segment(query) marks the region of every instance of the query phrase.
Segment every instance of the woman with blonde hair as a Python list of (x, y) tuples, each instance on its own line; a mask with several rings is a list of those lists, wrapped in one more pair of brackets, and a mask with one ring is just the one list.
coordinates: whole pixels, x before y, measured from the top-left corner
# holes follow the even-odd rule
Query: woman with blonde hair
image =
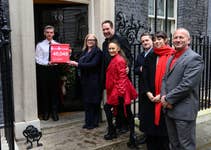
[(82, 98), (84, 103), (85, 115), (85, 123), (83, 127), (84, 128), (88, 129), (92, 129), (96, 127), (98, 127), (100, 112), (101, 93), (100, 80), (100, 72), (102, 56), (102, 52), (98, 46), (98, 42), (96, 36), (93, 34), (88, 34), (85, 38), (84, 42), (83, 51), (80, 57), (78, 62), (74, 61), (70, 61), (70, 65), (78, 67), (80, 71), (80, 77), (82, 93)]

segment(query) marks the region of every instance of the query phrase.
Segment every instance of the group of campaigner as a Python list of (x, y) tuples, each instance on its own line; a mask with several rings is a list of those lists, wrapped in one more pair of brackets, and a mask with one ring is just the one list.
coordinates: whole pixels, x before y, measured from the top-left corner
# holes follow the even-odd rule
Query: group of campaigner
[[(140, 86), (137, 92), (130, 79), (131, 68), (133, 60), (129, 43), (126, 38), (120, 36), (115, 33), (113, 23), (109, 20), (105, 20), (101, 25), (105, 40), (102, 45), (102, 51), (99, 47), (97, 37), (93, 34), (88, 34), (85, 38), (82, 52), (78, 61), (71, 61), (67, 64), (76, 67), (80, 70), (80, 79), (82, 98), (84, 104), (85, 116), (85, 123), (82, 128), (90, 130), (99, 127), (101, 103), (104, 98), (103, 93), (106, 93), (104, 108), (108, 126), (107, 132), (104, 136), (104, 140), (111, 140), (128, 131), (130, 132), (128, 146), (131, 147), (138, 147), (138, 144), (146, 143), (148, 150), (196, 150), (195, 132), (196, 121), (199, 99), (198, 94), (198, 90), (203, 67), (203, 59), (189, 47), (191, 39), (188, 30), (181, 28), (176, 29), (173, 35), (173, 48), (168, 45), (168, 38), (166, 33), (162, 31), (157, 32), (153, 35), (147, 32), (143, 33), (140, 37), (140, 41), (144, 51), (137, 56), (134, 66), (134, 73), (139, 75)], [(53, 40), (54, 32), (54, 27), (49, 25), (44, 28), (45, 40), (37, 44), (36, 51), (37, 77), (38, 85), (38, 96), (41, 97), (41, 104), (39, 104), (43, 116), (43, 120), (48, 120), (51, 113), (53, 121), (59, 120), (58, 111), (58, 71), (56, 63), (52, 64), (49, 60), (49, 43), (57, 43)], [(139, 93), (140, 100), (139, 105), (139, 111), (140, 129), (144, 134), (142, 138), (137, 140), (134, 129), (134, 116), (131, 110), (131, 102), (137, 98)]]

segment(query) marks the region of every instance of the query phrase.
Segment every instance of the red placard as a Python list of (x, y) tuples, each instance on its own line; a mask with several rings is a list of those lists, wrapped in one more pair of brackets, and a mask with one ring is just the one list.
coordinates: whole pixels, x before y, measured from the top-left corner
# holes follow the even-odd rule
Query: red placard
[(53, 63), (69, 63), (70, 61), (70, 55), (71, 51), (70, 46), (69, 44), (51, 44), (51, 55), (50, 59), (51, 58), (50, 62)]

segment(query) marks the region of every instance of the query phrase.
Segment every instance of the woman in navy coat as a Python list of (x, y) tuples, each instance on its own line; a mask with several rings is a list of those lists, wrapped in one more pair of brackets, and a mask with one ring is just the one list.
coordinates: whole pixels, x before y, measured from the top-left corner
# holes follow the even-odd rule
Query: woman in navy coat
[(88, 129), (92, 129), (96, 127), (98, 127), (100, 112), (101, 93), (100, 80), (100, 71), (102, 56), (102, 52), (98, 46), (96, 45), (98, 44), (96, 36), (93, 34), (88, 34), (85, 38), (83, 50), (78, 62), (72, 61), (71, 60), (70, 65), (77, 66), (80, 70), (80, 77), (82, 93), (82, 98), (84, 103), (85, 115), (85, 123), (83, 127), (84, 128)]

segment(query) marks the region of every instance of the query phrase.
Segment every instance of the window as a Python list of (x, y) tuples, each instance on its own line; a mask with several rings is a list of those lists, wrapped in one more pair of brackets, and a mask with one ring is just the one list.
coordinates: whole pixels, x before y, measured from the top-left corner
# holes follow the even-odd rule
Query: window
[[(168, 34), (173, 33), (176, 27), (176, 7), (177, 9), (176, 4), (177, 4), (176, 1), (178, 0), (168, 0), (168, 5), (167, 10), (168, 16), (167, 25), (168, 27), (167, 32)], [(162, 30), (164, 30), (165, 26), (165, 22), (166, 8), (166, 0), (157, 0), (157, 31)], [(149, 19), (148, 20), (149, 26), (151, 27), (151, 31), (154, 32), (155, 13), (155, 0), (149, 0), (148, 15)]]

